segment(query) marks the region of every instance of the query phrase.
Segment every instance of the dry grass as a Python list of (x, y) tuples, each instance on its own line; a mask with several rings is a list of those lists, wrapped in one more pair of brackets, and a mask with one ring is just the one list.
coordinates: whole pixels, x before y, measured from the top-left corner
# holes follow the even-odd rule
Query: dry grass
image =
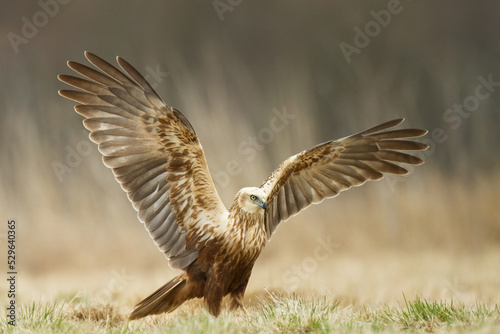
[[(270, 291), (306, 294), (323, 294), (340, 302), (344, 306), (353, 305), (357, 306), (386, 304), (393, 306), (403, 302), (402, 293), (409, 298), (420, 296), (427, 299), (453, 299), (470, 307), (477, 302), (494, 305), (500, 298), (500, 276), (497, 265), (500, 254), (499, 248), (486, 251), (474, 254), (454, 254), (436, 251), (408, 252), (371, 252), (367, 254), (357, 254), (337, 252), (324, 261), (319, 261), (314, 271), (304, 264), (313, 254), (305, 254), (292, 260), (273, 259), (259, 260), (254, 269), (246, 297), (246, 304), (253, 304), (255, 300)], [(134, 304), (177, 273), (168, 269), (164, 260), (163, 266), (146, 270), (139, 266), (111, 267), (106, 270), (82, 272), (78, 271), (52, 272), (36, 275), (20, 275), (21, 301), (28, 304), (41, 298), (70, 300), (76, 296), (78, 300), (94, 302), (117, 302), (130, 310)], [(296, 276), (298, 284), (290, 284), (288, 273), (295, 268), (301, 268), (301, 274)]]
[(458, 332), (475, 333), (494, 333), (500, 329), (500, 308), (481, 304), (467, 306), (453, 301), (429, 301), (418, 297), (414, 299), (405, 299), (403, 304), (392, 307), (380, 305), (376, 307), (364, 307), (342, 306), (339, 302), (323, 296), (311, 295), (304, 296), (270, 293), (255, 304), (247, 307), (246, 312), (222, 313), (220, 317), (214, 318), (203, 308), (194, 303), (185, 306), (174, 314), (157, 316), (130, 322), (123, 320), (125, 316), (119, 308), (108, 304), (91, 304), (80, 302), (38, 302), (21, 308), (16, 327), (8, 326), (0, 320), (0, 328), (7, 333), (38, 332), (45, 333), (225, 333), (322, 332), (350, 333), (354, 332), (393, 333), (403, 331), (414, 333), (454, 333)]
[(286, 289), (285, 271), (302, 265), (307, 254), (290, 262), (277, 259), (267, 259), (257, 264), (246, 297), (247, 314), (224, 312), (220, 319), (211, 318), (201, 300), (189, 301), (172, 314), (151, 317), (129, 323), (126, 319), (134, 304), (172, 276), (172, 272), (152, 269), (146, 272), (141, 267), (82, 273), (70, 272), (50, 272), (37, 276), (24, 275), (20, 277), (21, 295), (18, 331), (28, 330), (38, 332), (77, 332), (120, 332), (131, 333), (156, 332), (184, 333), (189, 332), (227, 333), (248, 332), (295, 332), (300, 331), (327, 332), (396, 332), (403, 329), (413, 332), (494, 332), (500, 329), (500, 314), (497, 307), (500, 296), (500, 276), (497, 269), (500, 249), (490, 249), (479, 253), (457, 254), (436, 251), (404, 252), (375, 251), (366, 254), (336, 251), (330, 258), (320, 262), (314, 271), (306, 272), (307, 276), (293, 289)]

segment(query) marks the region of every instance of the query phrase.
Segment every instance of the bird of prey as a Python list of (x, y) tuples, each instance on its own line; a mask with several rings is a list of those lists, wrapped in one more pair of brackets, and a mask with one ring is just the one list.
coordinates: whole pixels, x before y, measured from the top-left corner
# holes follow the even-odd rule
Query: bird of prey
[(351, 136), (323, 143), (288, 158), (258, 187), (247, 187), (239, 190), (229, 211), (225, 208), (216, 190), (207, 165), (202, 147), (194, 129), (186, 117), (178, 110), (165, 103), (141, 74), (124, 59), (116, 57), (120, 70), (94, 54), (86, 52), (85, 57), (95, 68), (69, 61), (68, 66), (84, 78), (59, 74), (59, 80), (80, 90), (60, 90), (58, 94), (79, 103), (74, 107), (77, 113), (84, 116), (83, 124), (90, 132), (90, 139), (97, 144), (105, 165), (110, 168), (136, 210), (139, 218), (161, 252), (165, 254), (170, 266), (184, 271), (135, 306), (129, 318), (136, 319), (150, 315), (173, 311), (185, 301), (194, 298), (204, 298), (212, 315), (219, 316), (221, 309), (221, 300), (230, 294), (231, 309), (242, 307), (243, 298), (254, 263), (280, 223), (287, 220), (309, 206), (335, 196), (344, 190), (364, 184), (367, 180), (380, 180), (385, 173), (405, 174), (409, 172), (400, 164), (419, 165), (424, 162), (419, 158), (399, 151), (416, 151), (428, 149), (428, 145), (410, 139), (425, 135), (427, 131), (419, 129), (391, 129), (401, 123), (403, 119), (392, 120)]

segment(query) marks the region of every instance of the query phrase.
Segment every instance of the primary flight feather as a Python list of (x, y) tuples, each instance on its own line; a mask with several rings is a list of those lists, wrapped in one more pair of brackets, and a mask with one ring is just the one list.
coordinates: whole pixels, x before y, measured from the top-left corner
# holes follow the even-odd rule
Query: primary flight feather
[(212, 315), (220, 314), (222, 298), (229, 294), (231, 298), (231, 309), (242, 307), (243, 296), (255, 261), (279, 224), (311, 205), (335, 196), (340, 192), (368, 181), (381, 179), (385, 173), (407, 174), (407, 170), (400, 164), (420, 165), (424, 162), (420, 158), (400, 151), (416, 151), (428, 149), (427, 145), (411, 140), (424, 135), (428, 132), (420, 129), (390, 129), (403, 122), (403, 119), (392, 120), (360, 133), (321, 144), (287, 159), (258, 187), (243, 188), (237, 194), (229, 211), (225, 208), (216, 190), (208, 169), (202, 147), (191, 124), (181, 112), (167, 105), (138, 71), (122, 58), (117, 57), (120, 70), (92, 53), (85, 52), (85, 56), (96, 69), (69, 60), (68, 66), (85, 78), (59, 74), (58, 79), (80, 90), (59, 90), (60, 95), (79, 103), (74, 109), (85, 118), (84, 125), (90, 132), (90, 139), (97, 144), (105, 165), (111, 169), (138, 213), (138, 218), (142, 222), (157, 246), (167, 257), (170, 267), (184, 271), (137, 305), (129, 319), (136, 319), (149, 315), (172, 311), (190, 298), (204, 298)]

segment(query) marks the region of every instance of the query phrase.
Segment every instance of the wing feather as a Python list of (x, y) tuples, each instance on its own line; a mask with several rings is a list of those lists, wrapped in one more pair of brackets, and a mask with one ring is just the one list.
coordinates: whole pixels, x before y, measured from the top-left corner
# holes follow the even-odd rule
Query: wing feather
[(417, 142), (407, 141), (399, 140), (401, 141), (391, 140), (387, 140), (383, 141), (379, 141), (379, 146), (381, 149), (402, 150), (408, 150), (413, 151), (424, 150), (428, 148), (428, 145), (421, 143)]
[[(120, 83), (115, 79), (104, 74), (92, 68), (82, 64), (71, 61), (68, 61), (67, 64), (71, 69), (87, 78), (92, 80), (97, 83), (99, 83), (106, 87), (120, 87)], [(66, 76), (60, 81), (67, 82), (63, 79), (66, 79), (70, 76)], [(74, 87), (80, 88), (78, 85)]]
[(204, 153), (192, 126), (184, 115), (179, 111), (167, 106), (140, 73), (122, 58), (116, 58), (121, 70), (92, 53), (86, 52), (85, 57), (96, 69), (74, 62), (68, 62), (68, 66), (84, 78), (61, 74), (58, 79), (80, 90), (61, 90), (58, 94), (81, 104), (75, 106), (75, 111), (85, 117), (84, 126), (91, 131), (90, 138), (97, 144), (105, 165), (111, 169), (138, 213), (138, 218), (142, 222), (157, 246), (164, 253), (172, 267), (184, 269), (197, 258), (200, 245), (199, 240), (208, 240), (222, 228), (221, 217), (227, 217), (227, 212), (216, 191), (205, 161)]
[(295, 186), (293, 182), (288, 182), (284, 185), (285, 191), (284, 189), (284, 194), (290, 194), (289, 196), (285, 196), (285, 197), (287, 212), (297, 212), (299, 209), (297, 205), (298, 199), (297, 201), (296, 194), (296, 190), (292, 188)]
[[(170, 240), (176, 238), (172, 238), (178, 233), (177, 229), (178, 230), (175, 222), (176, 216), (174, 212), (170, 212), (166, 217), (161, 217), (155, 216), (156, 220), (153, 218), (151, 221), (151, 227), (157, 227), (157, 229), (150, 231), (150, 235), (154, 240), (155, 244), (159, 247), (163, 246), (166, 242)], [(154, 233), (160, 227), (164, 227), (163, 233)]]
[(105, 105), (75, 105), (75, 111), (81, 115), (87, 118), (101, 117), (101, 115), (106, 116), (119, 116), (127, 118), (132, 119), (140, 120), (139, 113), (131, 113), (126, 110), (117, 108), (113, 106)]
[(172, 224), (165, 224), (169, 216), (172, 212), (170, 207), (164, 204), (156, 210), (151, 210), (150, 214), (147, 217), (149, 222), (148, 226), (150, 229), (150, 236), (155, 240), (156, 240), (163, 236), (169, 229), (176, 227)]
[(381, 179), (385, 173), (403, 175), (408, 173), (407, 169), (398, 164), (420, 165), (424, 162), (421, 158), (398, 151), (416, 151), (428, 149), (428, 145), (407, 139), (420, 137), (426, 134), (427, 130), (415, 129), (408, 129), (386, 130), (402, 123), (404, 119), (396, 119), (351, 136), (321, 144), (298, 154), (286, 160), (273, 172), (261, 186), (267, 196), (267, 207), (265, 217), (268, 240), (281, 221), (285, 221), (310, 205), (338, 195), (341, 191), (363, 184), (367, 181)]
[(294, 200), (295, 208), (289, 210), (294, 214), (300, 211), (300, 208), (308, 205), (308, 202), (301, 189), (299, 185), (301, 181), (296, 178), (290, 178), (290, 182), (293, 196)]

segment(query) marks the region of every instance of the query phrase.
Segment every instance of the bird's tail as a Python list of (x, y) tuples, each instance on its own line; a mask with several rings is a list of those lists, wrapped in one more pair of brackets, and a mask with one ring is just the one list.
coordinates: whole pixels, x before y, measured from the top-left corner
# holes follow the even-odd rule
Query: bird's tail
[(136, 305), (134, 311), (130, 314), (129, 319), (132, 320), (141, 318), (150, 315), (173, 311), (189, 298), (185, 298), (184, 293), (180, 293), (186, 285), (187, 279), (186, 275), (181, 274), (170, 281), (161, 287), (159, 289)]

